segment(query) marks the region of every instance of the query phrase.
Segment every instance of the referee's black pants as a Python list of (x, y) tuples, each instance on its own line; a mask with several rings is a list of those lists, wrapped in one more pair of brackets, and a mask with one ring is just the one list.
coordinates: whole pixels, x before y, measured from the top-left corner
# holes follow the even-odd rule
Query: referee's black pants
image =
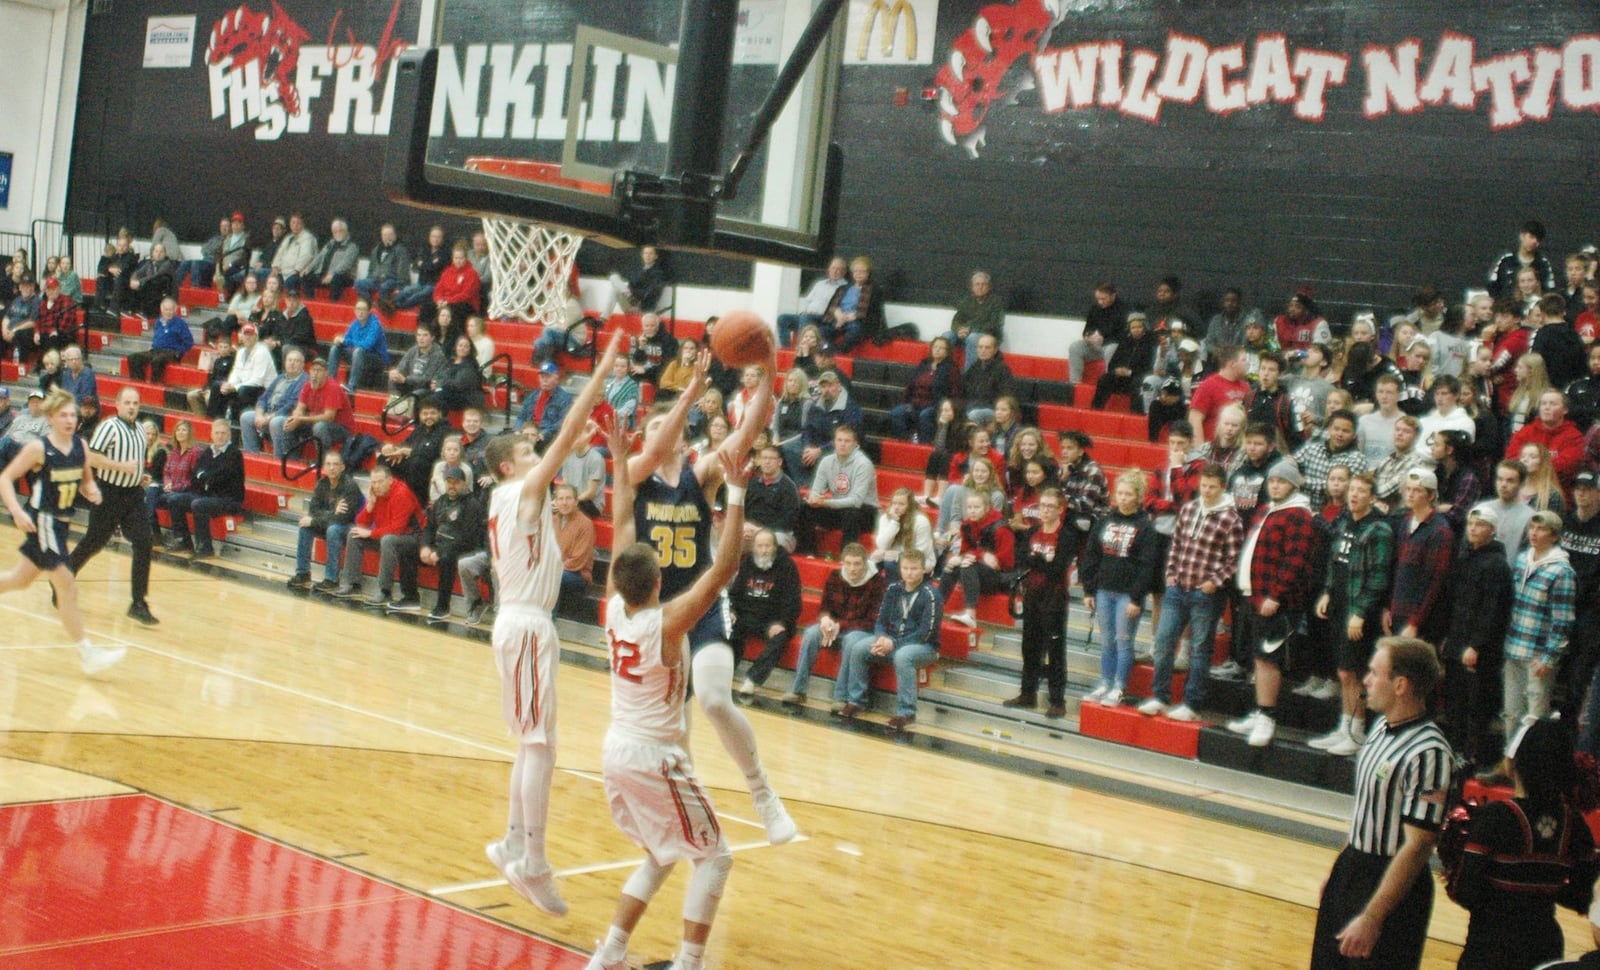
[(132, 600), (136, 603), (145, 603), (148, 591), (152, 541), (150, 521), (144, 502), (143, 490), (139, 486), (125, 487), (101, 483), (102, 502), (91, 509), (86, 533), (70, 554), (70, 569), (76, 575), (87, 561), (105, 547), (119, 526), (132, 547)]
[(1310, 970), (1415, 970), (1420, 964), (1433, 904), (1433, 877), (1427, 868), (1417, 875), (1406, 894), (1384, 922), (1377, 942), (1370, 957), (1363, 960), (1340, 956), (1337, 936), (1366, 905), (1379, 884), (1391, 860), (1387, 857), (1362, 852), (1347, 844), (1340, 854), (1327, 880), (1318, 910)]

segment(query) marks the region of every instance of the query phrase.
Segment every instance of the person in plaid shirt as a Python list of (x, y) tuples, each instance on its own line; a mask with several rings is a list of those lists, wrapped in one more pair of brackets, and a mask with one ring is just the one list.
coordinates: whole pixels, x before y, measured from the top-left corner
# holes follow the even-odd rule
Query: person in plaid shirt
[(1456, 545), (1455, 535), (1444, 515), (1436, 512), (1437, 478), (1433, 472), (1425, 469), (1413, 469), (1407, 473), (1401, 493), (1408, 510), (1398, 542), (1392, 597), (1383, 619), (1385, 633), (1440, 643), (1449, 626), (1447, 582)]
[(1203, 669), (1196, 669), (1187, 679), (1182, 703), (1169, 710), (1174, 659), (1181, 631), (1188, 625), (1207, 660), (1226, 586), (1237, 568), (1245, 529), (1232, 500), (1224, 488), (1226, 469), (1212, 462), (1199, 471), (1198, 497), (1182, 505), (1165, 562), (1165, 591), (1154, 645), (1155, 671), (1151, 697), (1139, 707), (1141, 713), (1152, 716), (1165, 712), (1170, 719), (1194, 722), (1204, 697), (1205, 678)]
[(1340, 409), (1329, 414), (1325, 423), (1325, 434), (1302, 445), (1294, 454), (1294, 459), (1305, 479), (1303, 490), (1313, 508), (1321, 509), (1328, 501), (1326, 482), (1329, 469), (1336, 464), (1345, 466), (1355, 473), (1368, 472), (1368, 461), (1356, 441), (1356, 417), (1350, 410)]
[(1557, 544), (1563, 527), (1560, 516), (1551, 510), (1536, 511), (1528, 525), (1528, 548), (1519, 553), (1512, 574), (1514, 589), (1509, 624), (1505, 638), (1503, 667), (1505, 736), (1512, 737), (1526, 717), (1543, 718), (1549, 714), (1551, 693), (1556, 671), (1565, 653), (1575, 617), (1576, 575), (1566, 551)]
[(1109, 510), (1109, 487), (1104, 473), (1100, 467), (1087, 453), (1093, 445), (1089, 436), (1081, 431), (1064, 431), (1059, 435), (1060, 469), (1060, 487), (1066, 503), (1065, 519), (1073, 534), (1073, 555), (1081, 551), (1083, 543), (1095, 521)]
[(1328, 734), (1311, 740), (1308, 746), (1337, 755), (1354, 755), (1366, 738), (1365, 706), (1362, 696), (1362, 682), (1379, 630), (1382, 607), (1388, 600), (1395, 537), (1389, 522), (1374, 511), (1375, 482), (1372, 475), (1364, 472), (1353, 476), (1347, 493), (1347, 512), (1334, 524), (1324, 588), (1315, 608), (1318, 616), (1328, 620), (1329, 649), (1337, 655), (1343, 711), (1339, 725)]
[[(840, 568), (826, 578), (817, 621), (802, 632), (800, 653), (791, 690), (782, 697), (782, 703), (790, 705), (804, 704), (810, 677), (820, 650), (825, 646), (838, 650), (848, 636), (870, 635), (877, 617), (886, 586), (885, 578), (868, 559), (866, 548), (852, 541), (841, 550)], [(835, 681), (835, 707), (843, 708), (845, 694), (843, 677)]]
[(1239, 576), (1241, 593), (1247, 609), (1243, 611), (1241, 637), (1254, 651), (1256, 709), (1250, 714), (1227, 723), (1228, 730), (1247, 735), (1251, 747), (1266, 747), (1275, 734), (1276, 703), (1287, 656), (1287, 641), (1299, 628), (1310, 599), (1312, 568), (1319, 536), (1309, 500), (1298, 491), (1304, 480), (1294, 462), (1284, 459), (1270, 469), (1267, 480), (1269, 503), (1258, 507), (1240, 555)]

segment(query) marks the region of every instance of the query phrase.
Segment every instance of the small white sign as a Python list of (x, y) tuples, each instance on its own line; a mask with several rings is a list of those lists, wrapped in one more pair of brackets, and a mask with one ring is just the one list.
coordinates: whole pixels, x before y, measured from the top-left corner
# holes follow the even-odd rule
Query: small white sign
[(855, 65), (890, 65), (931, 64), (934, 58), (935, 32), (938, 9), (937, 0), (850, 0), (847, 17), (847, 35), (843, 63)]
[(740, 0), (735, 41), (734, 63), (742, 65), (775, 65), (781, 63), (781, 46), (785, 9), (784, 0)]
[(191, 67), (196, 23), (196, 17), (192, 15), (179, 16), (171, 15), (150, 17), (147, 22), (143, 68), (171, 68), (186, 69)]

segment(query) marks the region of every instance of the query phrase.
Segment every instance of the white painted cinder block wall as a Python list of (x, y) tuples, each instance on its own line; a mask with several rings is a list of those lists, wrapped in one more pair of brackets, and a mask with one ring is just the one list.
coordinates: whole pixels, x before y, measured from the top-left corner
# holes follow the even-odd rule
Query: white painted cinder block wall
[(7, 209), (0, 209), (0, 231), (28, 233), (33, 218), (60, 219), (64, 213), (68, 167), (75, 110), (86, 4), (79, 0), (0, 0), (0, 65), (4, 65), (6, 96), (0, 100), (0, 151), (12, 153), (12, 181)]

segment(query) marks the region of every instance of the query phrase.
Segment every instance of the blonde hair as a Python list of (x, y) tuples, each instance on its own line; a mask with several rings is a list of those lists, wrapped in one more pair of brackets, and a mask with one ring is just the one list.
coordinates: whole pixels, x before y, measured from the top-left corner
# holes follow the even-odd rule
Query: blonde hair
[(52, 417), (64, 407), (70, 405), (76, 406), (77, 401), (74, 395), (63, 387), (57, 386), (50, 391), (45, 397), (42, 408), (44, 414)]
[(1508, 404), (1508, 413), (1514, 418), (1520, 414), (1524, 418), (1537, 407), (1540, 396), (1552, 387), (1549, 379), (1547, 367), (1543, 356), (1537, 353), (1531, 352), (1523, 354), (1517, 362), (1526, 364), (1529, 378), (1520, 381)]
[(1538, 469), (1528, 471), (1524, 483), (1524, 489), (1533, 495), (1531, 506), (1540, 511), (1549, 510), (1552, 499), (1561, 497), (1561, 490), (1556, 478), (1549, 449), (1545, 445), (1535, 442), (1527, 442), (1519, 450), (1519, 464), (1521, 452), (1530, 447), (1535, 448), (1539, 457)]
[(1138, 501), (1142, 504), (1145, 498), (1147, 487), (1147, 479), (1144, 472), (1134, 469), (1123, 471), (1116, 479), (1115, 488), (1127, 483), (1134, 491)]

